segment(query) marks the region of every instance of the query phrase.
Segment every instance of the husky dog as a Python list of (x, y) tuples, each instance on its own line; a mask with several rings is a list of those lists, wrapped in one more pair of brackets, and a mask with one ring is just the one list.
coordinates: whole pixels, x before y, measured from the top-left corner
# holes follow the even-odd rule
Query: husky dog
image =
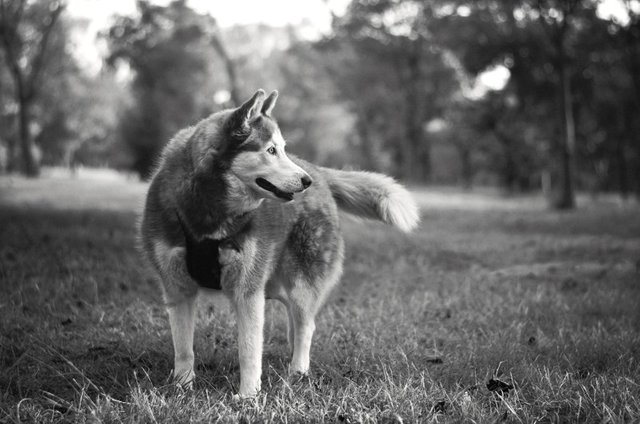
[(357, 216), (382, 220), (406, 232), (414, 228), (419, 220), (417, 208), (409, 193), (392, 179), (381, 174), (335, 170), (316, 166), (285, 153), (285, 142), (276, 122), (271, 116), (278, 94), (275, 90), (265, 100), (265, 92), (259, 89), (248, 101), (236, 109), (221, 111), (178, 133), (165, 147), (149, 188), (140, 229), (141, 245), (162, 284), (173, 340), (175, 359), (173, 378), (176, 383), (191, 386), (194, 376), (193, 341), (196, 297), (203, 289), (220, 290), (229, 298), (237, 316), (237, 331), (240, 368), (239, 397), (251, 397), (259, 391), (261, 380), (264, 313), (265, 299), (277, 299), (285, 304), (288, 314), (288, 339), (291, 355), (290, 372), (306, 374), (309, 369), (309, 357), (315, 317), (330, 291), (339, 281), (342, 271), (344, 245), (339, 226), (338, 208)]

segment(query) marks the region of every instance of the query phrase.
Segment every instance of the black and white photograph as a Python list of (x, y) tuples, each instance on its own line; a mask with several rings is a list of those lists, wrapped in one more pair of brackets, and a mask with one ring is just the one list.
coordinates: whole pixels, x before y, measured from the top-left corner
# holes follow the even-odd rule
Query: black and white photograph
[(0, 423), (640, 423), (640, 0), (0, 0)]

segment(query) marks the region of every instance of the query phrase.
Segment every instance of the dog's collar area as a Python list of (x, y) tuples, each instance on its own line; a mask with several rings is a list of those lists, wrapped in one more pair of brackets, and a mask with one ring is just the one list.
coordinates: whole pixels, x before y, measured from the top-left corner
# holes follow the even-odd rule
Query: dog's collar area
[(185, 237), (195, 241), (200, 241), (209, 240), (219, 242), (225, 241), (247, 230), (250, 226), (250, 225), (254, 210), (250, 210), (233, 216), (228, 218), (219, 224), (216, 229), (208, 233), (202, 234), (194, 234), (185, 223), (180, 215), (176, 210), (176, 214), (182, 230)]
[(247, 211), (229, 218), (220, 225), (214, 232), (204, 235), (203, 239), (213, 240), (221, 242), (228, 240), (241, 233), (247, 230), (250, 225), (251, 220), (253, 216), (253, 211)]
[(259, 176), (255, 181), (258, 186), (272, 193), (279, 198), (284, 200), (289, 201), (293, 200), (293, 192), (286, 192), (280, 189), (271, 183), (267, 180)]
[(222, 224), (213, 236), (206, 235), (201, 238), (195, 238), (180, 216), (180, 214), (176, 212), (177, 217), (185, 237), (186, 258), (186, 265), (188, 274), (202, 287), (217, 290), (221, 290), (221, 266), (219, 262), (219, 248), (223, 247), (233, 249), (237, 251), (241, 251), (241, 247), (236, 237), (249, 230), (251, 223), (252, 211), (248, 211), (230, 218)]

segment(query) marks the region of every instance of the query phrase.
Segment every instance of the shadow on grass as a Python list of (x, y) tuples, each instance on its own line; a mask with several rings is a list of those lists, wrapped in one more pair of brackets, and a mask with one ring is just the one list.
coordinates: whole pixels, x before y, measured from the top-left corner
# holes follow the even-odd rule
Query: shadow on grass
[[(126, 342), (107, 342), (86, 347), (61, 345), (53, 341), (43, 343), (31, 337), (21, 340), (11, 340), (3, 334), (0, 352), (0, 385), (3, 389), (2, 397), (4, 402), (16, 404), (22, 399), (30, 398), (55, 401), (59, 404), (78, 404), (81, 396), (88, 396), (94, 399), (105, 396), (123, 402), (129, 401), (133, 390), (151, 391), (171, 395), (177, 388), (170, 382), (173, 360), (170, 349), (139, 349), (130, 347)], [(205, 388), (220, 393), (232, 392), (233, 386), (230, 380), (239, 377), (237, 361), (229, 357), (197, 364), (196, 390)], [(222, 356), (232, 355), (231, 351)]]
[(122, 346), (116, 345), (90, 347), (84, 351), (35, 342), (12, 345), (5, 338), (2, 350), (3, 361), (2, 386), (7, 388), (5, 394), (15, 400), (52, 394), (59, 400), (73, 403), (81, 392), (92, 396), (107, 395), (115, 399), (124, 400), (132, 387), (148, 381), (151, 385), (162, 386), (171, 369), (168, 352), (146, 351), (134, 356)]
[(105, 394), (122, 400), (130, 390), (130, 385), (145, 379), (162, 386), (171, 369), (170, 350), (150, 348), (135, 351), (126, 340), (116, 341), (127, 324), (120, 315), (123, 309), (143, 298), (159, 299), (155, 285), (150, 276), (141, 269), (141, 259), (135, 247), (135, 213), (98, 210), (68, 211), (1, 206), (0, 221), (7, 224), (0, 226), (0, 273), (2, 277), (0, 319), (3, 324), (0, 328), (0, 387), (4, 388), (2, 396), (9, 403), (48, 393), (70, 402), (78, 393)]

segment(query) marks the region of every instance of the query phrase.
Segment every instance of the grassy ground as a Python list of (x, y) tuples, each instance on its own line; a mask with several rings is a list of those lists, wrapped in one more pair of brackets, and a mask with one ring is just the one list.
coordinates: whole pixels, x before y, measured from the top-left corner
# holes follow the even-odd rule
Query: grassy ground
[[(510, 201), (490, 196), (421, 191), (417, 196), (423, 206), (423, 225), (409, 237), (378, 224), (343, 221), (348, 250), (343, 281), (320, 316), (312, 354), (312, 378), (298, 381), (287, 378), (284, 308), (276, 304), (269, 306), (264, 363), (263, 391), (257, 399), (233, 404), (231, 397), (239, 380), (232, 315), (224, 303), (204, 301), (200, 310), (195, 349), (198, 378), (194, 391), (182, 391), (165, 384), (173, 363), (168, 323), (154, 283), (135, 252), (135, 210), (146, 187), (140, 183), (86, 178), (76, 181), (56, 177), (38, 181), (0, 178), (0, 421), (207, 422), (311, 422), (640, 422), (640, 209), (636, 206), (584, 202), (577, 213), (548, 212), (539, 200)], [(512, 387), (502, 390), (494, 379)]]

